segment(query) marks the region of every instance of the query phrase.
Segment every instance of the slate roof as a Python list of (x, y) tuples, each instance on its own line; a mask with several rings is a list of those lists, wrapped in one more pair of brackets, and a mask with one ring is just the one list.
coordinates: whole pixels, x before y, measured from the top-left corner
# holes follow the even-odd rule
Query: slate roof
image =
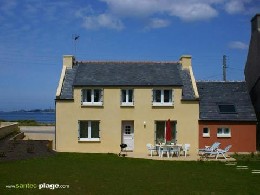
[[(200, 98), (200, 120), (226, 121), (256, 121), (256, 116), (249, 95), (246, 84), (245, 82), (197, 82), (197, 85)], [(228, 114), (224, 114), (219, 112), (218, 104), (231, 104), (235, 105), (236, 113)]]
[(194, 100), (195, 98), (194, 92), (192, 86), (191, 77), (188, 70), (182, 70), (180, 63), (170, 62), (77, 62), (72, 69), (67, 69), (65, 74), (65, 78), (63, 84), (60, 97), (56, 99), (73, 99), (73, 87), (91, 87), (96, 86), (100, 87), (123, 86), (133, 86), (131, 87), (140, 86), (150, 87), (171, 86), (183, 87), (183, 91), (182, 100)]
[(66, 69), (65, 76), (62, 88), (60, 98), (58, 99), (73, 99), (72, 95), (73, 93), (73, 84), (77, 70), (77, 66), (75, 66), (71, 69)]
[(125, 62), (97, 63), (90, 62), (88, 63), (79, 63), (79, 66), (74, 83), (74, 86), (173, 86), (182, 86), (182, 81), (179, 72), (179, 65), (175, 63), (160, 63), (136, 62), (131, 62), (123, 63)]

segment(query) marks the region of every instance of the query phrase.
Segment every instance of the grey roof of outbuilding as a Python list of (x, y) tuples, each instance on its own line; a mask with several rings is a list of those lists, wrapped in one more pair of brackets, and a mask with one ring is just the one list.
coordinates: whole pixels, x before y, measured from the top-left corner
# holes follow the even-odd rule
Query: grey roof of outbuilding
[(182, 98), (184, 100), (194, 100), (195, 98), (191, 80), (191, 77), (188, 70), (182, 70), (180, 63), (170, 62), (79, 62), (71, 69), (67, 69), (65, 74), (65, 78), (63, 84), (60, 97), (57, 97), (57, 99), (73, 99), (73, 87), (91, 87), (96, 86), (100, 87), (117, 86), (130, 86), (134, 87), (143, 86), (148, 87), (173, 86), (182, 87), (183, 91)]
[[(247, 89), (246, 83), (244, 81), (240, 82), (197, 82), (197, 85), (200, 98), (200, 120), (236, 121), (256, 121), (256, 116)], [(219, 112), (218, 104), (231, 104), (235, 105), (236, 113), (230, 114), (224, 114)]]

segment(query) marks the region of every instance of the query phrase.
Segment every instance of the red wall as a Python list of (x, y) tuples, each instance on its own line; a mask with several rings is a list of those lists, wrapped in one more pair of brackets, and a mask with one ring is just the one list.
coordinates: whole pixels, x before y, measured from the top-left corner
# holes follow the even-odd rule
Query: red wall
[[(229, 152), (255, 152), (256, 150), (256, 123), (254, 122), (242, 122), (210, 121), (199, 121), (199, 148), (203, 148), (206, 146), (211, 146), (213, 143), (217, 141), (221, 143), (220, 148), (223, 149), (228, 145), (231, 143), (232, 147)], [(217, 136), (217, 129), (221, 127), (231, 128), (231, 137), (226, 138), (218, 137)], [(210, 137), (203, 137), (203, 128), (207, 126), (210, 130)]]

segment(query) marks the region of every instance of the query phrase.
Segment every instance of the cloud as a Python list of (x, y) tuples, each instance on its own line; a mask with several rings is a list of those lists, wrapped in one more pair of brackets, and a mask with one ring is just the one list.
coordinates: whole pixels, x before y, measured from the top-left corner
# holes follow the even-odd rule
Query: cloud
[(169, 20), (157, 18), (152, 18), (149, 23), (147, 27), (146, 27), (147, 29), (162, 28), (169, 26), (171, 23)]
[(248, 49), (248, 45), (240, 41), (233, 41), (229, 43), (228, 46), (229, 48), (233, 49), (237, 49), (244, 50)]
[(83, 18), (83, 26), (87, 29), (92, 29), (106, 28), (118, 30), (122, 30), (124, 27), (123, 23), (119, 19), (108, 14), (99, 14), (101, 15), (93, 16), (87, 16)]
[(213, 5), (223, 1), (221, 0), (207, 0), (209, 1), (203, 0), (123, 0), (125, 1), (119, 0), (100, 0), (107, 3), (109, 11), (114, 14), (118, 16), (127, 17), (147, 17), (151, 16), (155, 14), (165, 14), (169, 16), (176, 16), (183, 20), (202, 20), (211, 18), (217, 16), (217, 10), (214, 9)]
[(207, 20), (217, 16), (218, 14), (217, 10), (213, 8), (210, 4), (204, 3), (190, 3), (180, 2), (182, 3), (175, 4), (171, 6), (170, 11), (170, 15), (172, 16), (176, 16), (183, 20), (188, 21)]
[(234, 14), (239, 13), (245, 10), (245, 6), (244, 4), (248, 1), (242, 0), (230, 0), (232, 1), (228, 1), (225, 5), (224, 7), (226, 12), (230, 14)]
[[(179, 18), (180, 20), (188, 22), (209, 20), (218, 16), (221, 12), (225, 11), (229, 14), (233, 14), (244, 13), (254, 7), (253, 0), (98, 0), (104, 3), (105, 7), (104, 11), (98, 13), (88, 6), (84, 12), (84, 8), (75, 15), (77, 15), (84, 19), (84, 26), (89, 29), (109, 28), (119, 30), (123, 29), (125, 20), (131, 18), (131, 19), (142, 20), (148, 28), (159, 28), (166, 27), (170, 25), (173, 18)], [(93, 12), (91, 13), (85, 13), (87, 12)]]

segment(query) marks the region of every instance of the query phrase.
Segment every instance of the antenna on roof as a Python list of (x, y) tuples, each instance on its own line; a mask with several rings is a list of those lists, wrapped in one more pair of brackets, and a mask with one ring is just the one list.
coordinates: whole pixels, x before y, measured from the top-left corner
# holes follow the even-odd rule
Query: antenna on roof
[(77, 48), (77, 41), (79, 40), (80, 36), (76, 34), (73, 34), (72, 37), (74, 44), (74, 56), (76, 56)]
[(226, 55), (223, 55), (223, 81), (226, 81), (226, 67), (227, 69), (226, 60)]

